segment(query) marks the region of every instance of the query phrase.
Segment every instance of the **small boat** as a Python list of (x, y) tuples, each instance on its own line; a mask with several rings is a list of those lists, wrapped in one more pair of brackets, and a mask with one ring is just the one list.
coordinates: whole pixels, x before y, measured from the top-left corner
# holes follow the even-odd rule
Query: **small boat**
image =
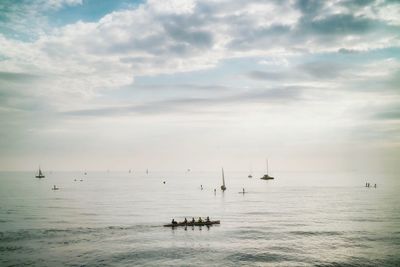
[(252, 178), (253, 177), (250, 173), (248, 176), (248, 178)]
[(52, 189), (53, 190), (59, 190), (59, 188), (54, 185)]
[(39, 169), (38, 174), (34, 177), (41, 179), (41, 178), (45, 178), (45, 176), (42, 172), (40, 168), (40, 167), (39, 165)]
[(275, 178), (271, 176), (269, 176), (268, 171), (269, 171), (268, 166), (268, 158), (266, 161), (267, 171), (267, 172), (268, 173), (264, 174), (264, 176), (259, 179), (266, 180), (272, 180)]
[(272, 180), (275, 178), (271, 176), (270, 176), (267, 174), (264, 175), (264, 176), (259, 179), (266, 180)]
[(226, 190), (225, 182), (224, 175), (224, 171), (222, 167), (222, 180), (223, 184), (221, 186), (221, 190), (224, 191)]
[(216, 221), (212, 221), (206, 222), (207, 221), (201, 222), (193, 222), (195, 223), (190, 222), (184, 223), (186, 222), (179, 222), (175, 224), (167, 224), (162, 226), (166, 227), (170, 227), (187, 226), (210, 226), (216, 224), (220, 224), (220, 220), (214, 220)]

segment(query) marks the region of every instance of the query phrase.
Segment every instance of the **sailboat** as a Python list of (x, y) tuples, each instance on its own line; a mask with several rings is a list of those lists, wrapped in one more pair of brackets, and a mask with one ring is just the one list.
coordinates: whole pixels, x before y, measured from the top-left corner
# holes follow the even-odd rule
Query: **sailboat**
[(224, 191), (226, 190), (225, 182), (224, 175), (224, 171), (222, 167), (222, 180), (223, 184), (221, 186), (221, 190)]
[(267, 172), (268, 173), (264, 174), (264, 176), (259, 179), (266, 180), (272, 180), (275, 178), (271, 176), (269, 176), (268, 171), (268, 158), (266, 161), (267, 171)]
[(39, 165), (39, 169), (38, 174), (34, 177), (41, 179), (41, 178), (45, 178), (45, 176), (42, 172), (40, 168), (40, 167)]

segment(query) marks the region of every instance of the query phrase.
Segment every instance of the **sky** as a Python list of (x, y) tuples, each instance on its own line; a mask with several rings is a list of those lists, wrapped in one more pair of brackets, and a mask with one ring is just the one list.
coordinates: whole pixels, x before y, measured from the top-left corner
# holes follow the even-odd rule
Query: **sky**
[(387, 171), (399, 173), (400, 166), (400, 0), (334, 0), (330, 1), (296, 0), (277, 1), (241, 0), (149, 0), (145, 1), (55, 0), (1, 0), (0, 9), (0, 170), (36, 170), (39, 164), (46, 170), (187, 170), (215, 170), (221, 167), (232, 170), (265, 170), (265, 158), (269, 159), (271, 169), (277, 171)]

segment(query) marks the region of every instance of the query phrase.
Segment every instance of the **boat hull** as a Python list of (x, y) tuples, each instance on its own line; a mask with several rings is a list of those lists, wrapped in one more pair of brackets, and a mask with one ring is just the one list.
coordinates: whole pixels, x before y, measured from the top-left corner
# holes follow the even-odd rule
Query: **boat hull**
[(198, 222), (193, 223), (191, 222), (184, 223), (186, 222), (180, 222), (176, 224), (167, 224), (162, 226), (167, 227), (171, 227), (188, 226), (210, 226), (216, 224), (220, 224), (220, 221), (218, 220), (217, 221), (203, 222), (200, 223)]
[(39, 178), (45, 178), (45, 176), (43, 175), (37, 175), (34, 177)]
[(259, 179), (266, 180), (272, 180), (275, 178), (271, 176), (270, 176), (267, 174), (265, 175)]

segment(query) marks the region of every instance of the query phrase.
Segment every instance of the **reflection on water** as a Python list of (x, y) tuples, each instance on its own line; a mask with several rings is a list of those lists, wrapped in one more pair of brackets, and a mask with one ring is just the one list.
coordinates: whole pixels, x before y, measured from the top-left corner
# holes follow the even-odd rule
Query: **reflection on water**
[[(186, 173), (123, 173), (119, 172), (89, 173), (85, 176), (81, 173), (50, 173), (43, 180), (34, 179), (32, 173), (0, 173), (0, 266), (20, 265), (45, 266), (90, 266), (179, 265), (260, 266), (400, 266), (400, 208), (398, 204), (398, 186), (386, 186), (381, 180), (377, 189), (363, 187), (364, 180), (335, 173), (335, 183), (323, 174), (307, 174), (303, 184), (299, 183), (302, 174), (281, 174), (276, 181), (263, 181), (256, 178), (248, 179), (246, 173), (226, 173), (227, 192), (223, 193), (219, 190), (221, 177), (219, 173), (195, 172)], [(180, 220), (201, 216), (221, 220), (221, 225), (209, 227), (178, 227), (174, 229), (161, 227), (173, 219)], [(60, 187), (58, 191), (50, 190), (54, 184)], [(239, 194), (242, 188), (246, 189), (247, 194)], [(85, 180), (80, 182), (81, 175)]]

